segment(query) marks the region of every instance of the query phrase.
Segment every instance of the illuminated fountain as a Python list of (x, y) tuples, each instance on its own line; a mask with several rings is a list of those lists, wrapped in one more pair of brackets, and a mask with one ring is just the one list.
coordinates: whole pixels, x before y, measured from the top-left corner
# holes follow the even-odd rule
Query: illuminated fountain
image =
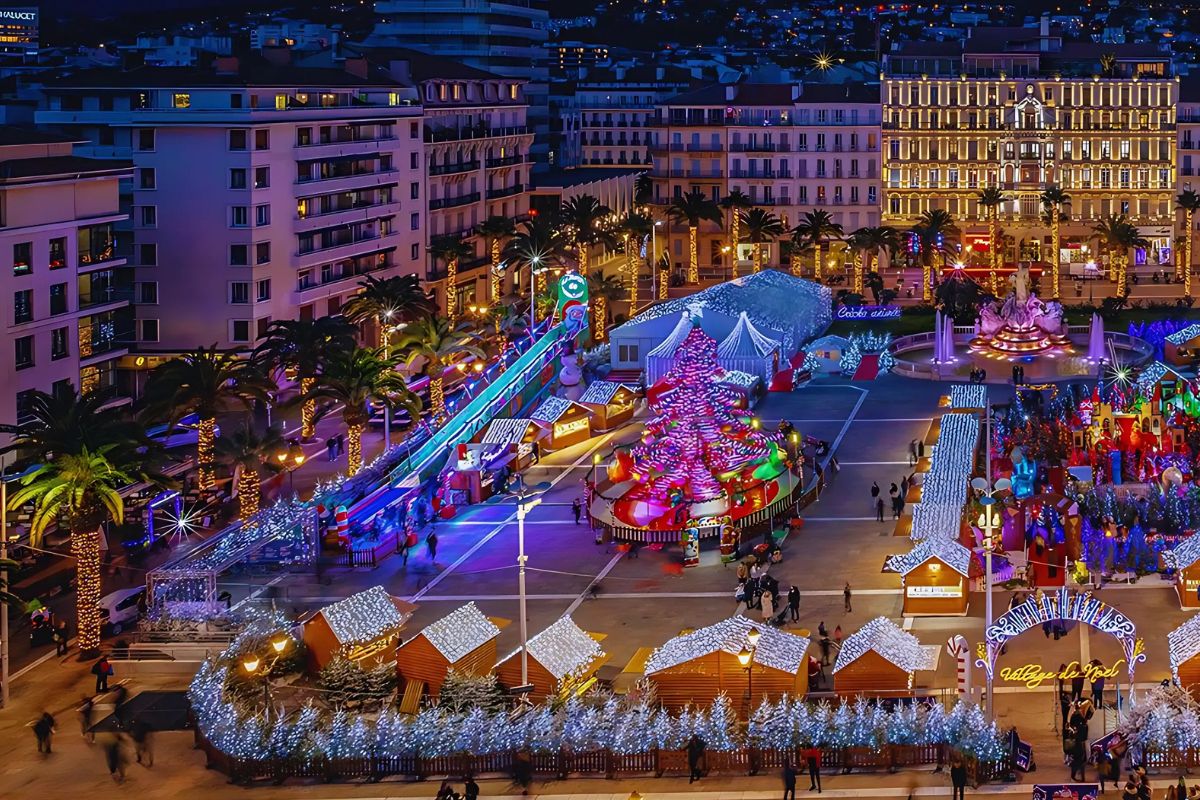
[(1023, 265), (1010, 277), (1014, 289), (1003, 301), (997, 300), (981, 309), (977, 336), (970, 341), (969, 348), (972, 353), (995, 359), (1014, 360), (1037, 356), (1054, 357), (1072, 352), (1072, 344), (1068, 337), (1061, 304), (1056, 301), (1044, 302), (1030, 291), (1028, 267)]

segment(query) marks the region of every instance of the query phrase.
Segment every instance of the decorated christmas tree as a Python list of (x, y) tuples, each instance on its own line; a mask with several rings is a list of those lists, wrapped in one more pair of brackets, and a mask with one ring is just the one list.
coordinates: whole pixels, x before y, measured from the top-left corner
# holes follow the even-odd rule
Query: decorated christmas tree
[(643, 483), (642, 491), (653, 497), (692, 502), (704, 502), (724, 495), (723, 485), (745, 471), (763, 465), (763, 478), (777, 474), (784, 455), (770, 437), (752, 426), (749, 415), (738, 407), (739, 395), (718, 380), (723, 373), (717, 362), (717, 342), (695, 325), (676, 352), (676, 363), (663, 379), (671, 388), (661, 393), (653, 405), (655, 415), (646, 424), (641, 443), (633, 448), (630, 476)]

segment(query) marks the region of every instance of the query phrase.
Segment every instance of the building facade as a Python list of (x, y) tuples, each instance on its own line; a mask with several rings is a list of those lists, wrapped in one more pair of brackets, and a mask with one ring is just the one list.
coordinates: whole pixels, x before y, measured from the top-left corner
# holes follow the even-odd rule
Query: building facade
[(1148, 266), (1172, 264), (1173, 199), (1176, 188), (1176, 107), (1179, 83), (1172, 77), (1169, 56), (1147, 45), (1100, 45), (1066, 42), (1044, 17), (1039, 26), (1024, 28), (987, 28), (975, 30), (961, 43), (911, 43), (884, 57), (882, 89), (884, 154), (883, 221), (905, 229), (936, 208), (950, 213), (963, 232), (964, 257), (987, 252), (987, 210), (978, 203), (980, 191), (993, 186), (1005, 194), (999, 211), (1004, 261), (1052, 262), (1050, 224), (1043, 217), (1042, 192), (1055, 185), (1071, 197), (1061, 229), (1060, 263), (1082, 265), (1097, 255), (1084, 248), (1095, 223), (1107, 216), (1124, 214), (1151, 243), (1137, 261)]
[(131, 269), (117, 238), (116, 227), (127, 218), (121, 209), (119, 183), (133, 173), (128, 163), (73, 156), (71, 138), (14, 128), (0, 128), (0, 279), (0, 322), (6, 334), (0, 353), (0, 421), (25, 422), (31, 392), (67, 392), (77, 389), (119, 389), (115, 369), (117, 360), (127, 352), (133, 333)]
[[(877, 86), (868, 85), (742, 84), (712, 86), (686, 93), (659, 104), (653, 122), (651, 149), (654, 204), (661, 209), (678, 197), (695, 189), (719, 202), (736, 189), (748, 196), (752, 205), (770, 209), (791, 228), (808, 212), (825, 209), (847, 232), (879, 224), (880, 120)], [(714, 278), (729, 275), (732, 256), (722, 251), (729, 243), (727, 232), (706, 222), (700, 230), (699, 259), (702, 273)], [(687, 229), (671, 225), (668, 249), (672, 263), (680, 270), (688, 259)], [(780, 243), (764, 244), (765, 264), (780, 264)], [(739, 247), (738, 261), (749, 263), (751, 246), (744, 241)]]
[(251, 347), (273, 319), (317, 318), (336, 313), (366, 275), (421, 274), (425, 264), (424, 134), (420, 107), (414, 90), (361, 60), (346, 60), (344, 71), (222, 59), (211, 70), (151, 69), (81, 73), (46, 88), (48, 102), (37, 121), (90, 143), (77, 148), (78, 154), (132, 159), (135, 170), (125, 198), (131, 207), (138, 351), (172, 353), (201, 346)]
[[(1182, 79), (1176, 117), (1177, 125), (1177, 146), (1178, 180), (1177, 191), (1181, 193), (1189, 190), (1200, 193), (1200, 76), (1192, 76)], [(1184, 227), (1186, 218), (1182, 210), (1176, 210), (1181, 233), (1186, 234)], [(1193, 229), (1190, 234), (1195, 237), (1200, 225), (1200, 214), (1193, 214)], [(1195, 259), (1196, 244), (1193, 244), (1193, 259)]]

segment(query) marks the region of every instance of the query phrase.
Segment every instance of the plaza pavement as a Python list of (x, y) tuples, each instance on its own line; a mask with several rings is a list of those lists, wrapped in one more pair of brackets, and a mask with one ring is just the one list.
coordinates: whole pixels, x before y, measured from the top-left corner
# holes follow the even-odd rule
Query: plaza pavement
[[(783, 586), (795, 583), (802, 591), (800, 627), (815, 631), (819, 622), (848, 634), (878, 614), (900, 621), (900, 578), (881, 572), (886, 555), (907, 551), (907, 540), (891, 536), (892, 522), (876, 523), (869, 509), (869, 484), (876, 479), (884, 490), (907, 471), (907, 442), (923, 436), (946, 385), (888, 376), (857, 384), (827, 378), (793, 394), (771, 394), (758, 410), (766, 427), (786, 418), (805, 434), (836, 442), (841, 471), (827, 473), (829, 484), (821, 499), (806, 510), (803, 530), (784, 544), (784, 562), (771, 569)], [(644, 548), (634, 560), (596, 543), (587, 525), (574, 525), (569, 510), (597, 450), (606, 456), (613, 444), (635, 437), (634, 426), (546, 457), (527, 476), (528, 484), (549, 483), (527, 519), (529, 630), (533, 635), (567, 612), (585, 629), (608, 634), (602, 645), (619, 668), (641, 647), (655, 646), (681, 631), (713, 623), (735, 612), (733, 569), (722, 566), (708, 544), (698, 568), (680, 571), (678, 547)], [(421, 546), (406, 566), (395, 556), (372, 570), (329, 569), (322, 584), (307, 576), (290, 576), (273, 585), (274, 601), (294, 612), (315, 608), (376, 584), (420, 604), (409, 629), (414, 631), (472, 599), (486, 614), (517, 619), (515, 502), (507, 498), (465, 509), (456, 519), (436, 524), (440, 543), (435, 564)], [(99, 751), (86, 749), (75, 730), (70, 710), (90, 686), (85, 664), (51, 659), (14, 682), (14, 707), (0, 714), (1, 752), (0, 797), (51, 798), (98, 790), (111, 791)], [(1138, 669), (1138, 682), (1148, 685), (1168, 676), (1165, 634), (1185, 618), (1167, 584), (1153, 578), (1131, 586), (1107, 586), (1100, 594), (1135, 620), (1147, 643), (1147, 662)], [(134, 765), (128, 788), (148, 797), (228, 796), (245, 790), (227, 788), (222, 775), (204, 771), (187, 734), (160, 734), (158, 764), (152, 773)], [(1023, 738), (1033, 742), (1040, 770), (1022, 780), (1062, 781), (1066, 776), (1054, 723), (1052, 693), (1004, 686), (995, 695), (998, 722), (1018, 726)], [(1101, 634), (1073, 630), (1058, 643), (1032, 631), (1013, 642), (1000, 665), (1120, 658), (1118, 645)], [(927, 772), (829, 777), (827, 785), (863, 797), (904, 795), (911, 779), (930, 790), (948, 791), (946, 777)], [(627, 797), (635, 788), (649, 798), (689, 789), (675, 779), (555, 781), (534, 790), (560, 794)], [(272, 797), (379, 797), (432, 795), (435, 786), (386, 783), (373, 786), (254, 788), (255, 794)], [(927, 644), (939, 644), (960, 631), (972, 642), (982, 639), (984, 597), (975, 592), (966, 618), (922, 618), (902, 623)], [(709, 778), (697, 791), (717, 789), (721, 797), (766, 797), (778, 787), (777, 776)], [(27, 724), (45, 707), (58, 713), (62, 754), (39, 762)], [(955, 679), (954, 663), (943, 652), (936, 671), (918, 674), (918, 686), (950, 689)], [(518, 625), (504, 629), (498, 647), (503, 655), (518, 647)], [(853, 612), (843, 612), (841, 590), (847, 580), (854, 590)], [(504, 783), (486, 782), (483, 796), (505, 795)], [(1006, 608), (1009, 594), (999, 589), (994, 598), (997, 615)], [(1010, 390), (992, 386), (993, 401), (1003, 401)], [(1092, 726), (1101, 733), (1112, 720), (1102, 716)]]

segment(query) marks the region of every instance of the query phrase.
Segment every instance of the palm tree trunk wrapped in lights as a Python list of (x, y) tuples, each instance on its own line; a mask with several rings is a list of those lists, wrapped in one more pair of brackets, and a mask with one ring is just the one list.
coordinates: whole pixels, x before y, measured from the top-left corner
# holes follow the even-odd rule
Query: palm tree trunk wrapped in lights
[(738, 245), (740, 241), (740, 215), (736, 209), (734, 209), (731, 222), (731, 246), (732, 274), (736, 279), (739, 275)]
[(586, 276), (589, 272), (589, 248), (585, 243), (577, 242), (576, 244), (578, 255), (578, 264), (580, 274)]
[(698, 227), (689, 227), (689, 253), (688, 284), (699, 284), (698, 243)]
[(666, 300), (669, 296), (669, 282), (670, 272), (668, 268), (659, 269), (658, 290), (658, 300)]
[(453, 324), (457, 319), (458, 313), (456, 291), (458, 264), (458, 258), (452, 258), (447, 263), (446, 286), (447, 295), (446, 302), (447, 316)]
[(605, 328), (607, 316), (607, 299), (603, 297), (591, 298), (591, 304), (593, 308), (593, 337), (596, 342), (600, 342), (604, 341), (606, 332)]
[(922, 299), (927, 302), (932, 299), (931, 292), (931, 263), (923, 257), (922, 262)]
[[(301, 409), (301, 440), (310, 440), (314, 438), (315, 434), (316, 400), (308, 399), (303, 402)], [(300, 386), (301, 395), (308, 398), (317, 382), (315, 377), (303, 377)]]
[(492, 303), (498, 302), (500, 297), (500, 276), (499, 272), (501, 257), (501, 245), (499, 239), (493, 239), (491, 243), (490, 252), (491, 262), (490, 277), (489, 296)]
[(261, 480), (257, 470), (249, 467), (240, 468), (237, 484), (237, 488), (239, 504), (239, 518), (245, 522), (258, 512), (260, 504)]
[(802, 276), (802, 260), (800, 255), (794, 248), (789, 256), (789, 260), (790, 270), (792, 275), (798, 277)]
[(756, 274), (762, 270), (763, 261), (762, 256), (762, 249), (760, 243), (755, 243), (753, 246), (753, 272)]
[[(998, 208), (994, 206), (989, 209), (988, 219), (989, 223), (989, 243), (990, 248), (989, 257), (990, 268), (989, 273), (989, 290), (993, 296), (999, 296), (999, 286), (998, 273), (1001, 249), (997, 240), (998, 234)], [(925, 282), (928, 286), (928, 276)]]
[(437, 377), (431, 377), (429, 385), (431, 414), (435, 423), (439, 425), (445, 416), (445, 402), (443, 378), (439, 376)]
[(537, 315), (537, 302), (536, 298), (542, 296), (546, 291), (546, 273), (543, 271), (536, 271), (534, 274), (534, 296), (531, 302), (533, 306), (532, 314), (535, 324), (538, 320)]
[(854, 278), (853, 289), (854, 293), (862, 295), (864, 288), (864, 259), (862, 251), (856, 251), (854, 255)]
[(822, 264), (821, 260), (822, 254), (822, 249), (819, 244), (814, 247), (814, 278), (819, 279), (821, 278), (822, 270)]
[(1115, 254), (1112, 259), (1116, 270), (1116, 294), (1119, 296), (1125, 294), (1127, 290), (1126, 286), (1127, 278), (1127, 256), (1124, 252)]
[(352, 424), (347, 427), (347, 443), (348, 475), (353, 476), (363, 467), (362, 438), (365, 426), (358, 424)]
[(1185, 233), (1183, 245), (1183, 268), (1184, 290), (1185, 297), (1191, 295), (1192, 265), (1192, 257), (1194, 214), (1194, 209), (1188, 208), (1185, 212)]
[(1060, 213), (1058, 205), (1054, 205), (1051, 209), (1051, 258), (1052, 268), (1051, 272), (1052, 286), (1052, 294), (1054, 298), (1058, 298), (1060, 291)]
[(201, 491), (207, 491), (215, 486), (215, 473), (213, 467), (216, 425), (216, 420), (212, 418), (206, 418), (199, 421), (197, 439), (198, 487)]
[(98, 526), (90, 530), (73, 530), (71, 534), (71, 551), (76, 561), (76, 597), (78, 645), (81, 653), (94, 653), (100, 649), (102, 628), (99, 604), (102, 589), (101, 566), (100, 530)]
[(625, 237), (626, 270), (628, 282), (630, 310), (629, 312), (631, 317), (636, 311), (638, 300), (638, 281), (639, 279), (636, 256), (632, 249), (632, 238), (628, 236)]

